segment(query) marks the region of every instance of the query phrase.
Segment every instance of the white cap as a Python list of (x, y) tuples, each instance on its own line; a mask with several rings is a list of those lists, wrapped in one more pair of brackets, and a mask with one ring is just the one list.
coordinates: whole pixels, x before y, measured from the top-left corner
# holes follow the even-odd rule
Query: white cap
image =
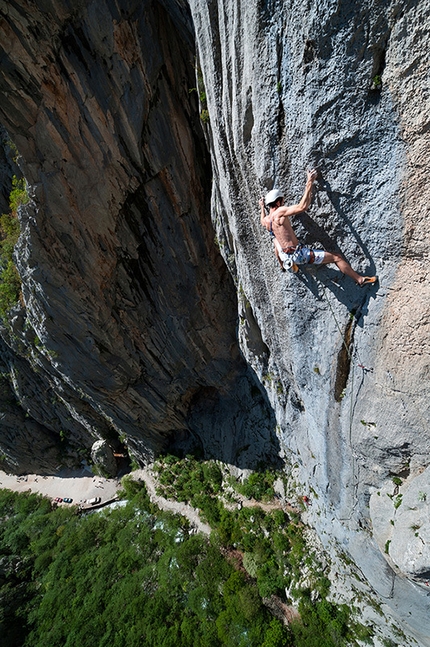
[(272, 189), (265, 197), (265, 203), (267, 206), (273, 203), (278, 199), (283, 197), (283, 193), (278, 189)]

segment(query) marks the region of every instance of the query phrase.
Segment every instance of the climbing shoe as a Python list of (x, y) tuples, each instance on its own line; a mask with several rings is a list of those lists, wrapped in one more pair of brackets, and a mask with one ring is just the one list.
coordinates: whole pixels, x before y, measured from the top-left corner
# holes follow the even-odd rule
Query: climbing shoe
[(377, 282), (377, 276), (372, 276), (374, 277), (364, 277), (364, 280), (360, 283), (357, 284), (361, 287), (362, 287), (366, 285), (373, 284)]

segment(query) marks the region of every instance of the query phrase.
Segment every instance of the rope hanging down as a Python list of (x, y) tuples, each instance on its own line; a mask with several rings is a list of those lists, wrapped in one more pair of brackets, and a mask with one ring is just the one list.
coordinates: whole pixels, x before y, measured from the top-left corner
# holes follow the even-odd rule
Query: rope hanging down
[(358, 349), (354, 347), (354, 351), (358, 359), (359, 363), (355, 364), (352, 350), (346, 342), (341, 327), (333, 309), (332, 305), (327, 295), (326, 287), (322, 281), (316, 277), (317, 282), (321, 284), (323, 294), (342, 339), (342, 341), (350, 362), (350, 374), (352, 370), (351, 383), (351, 392), (349, 408), (349, 425), (348, 442), (350, 447), (352, 460), (352, 480), (355, 490), (358, 486), (358, 475), (356, 474), (355, 463), (355, 455), (352, 443), (352, 429), (354, 413), (354, 365), (362, 369), (363, 375), (373, 370), (366, 367), (361, 360)]

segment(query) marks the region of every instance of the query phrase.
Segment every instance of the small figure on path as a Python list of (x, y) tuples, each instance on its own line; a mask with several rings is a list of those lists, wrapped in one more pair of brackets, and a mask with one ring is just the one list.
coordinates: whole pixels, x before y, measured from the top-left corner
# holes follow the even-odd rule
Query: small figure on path
[[(349, 276), (360, 286), (377, 282), (377, 276), (368, 277), (358, 274), (340, 254), (317, 249), (312, 249), (300, 243), (297, 238), (291, 225), (290, 218), (305, 211), (311, 204), (313, 184), (317, 177), (317, 170), (307, 171), (307, 180), (304, 193), (298, 205), (284, 206), (284, 200), (283, 193), (277, 189), (272, 190), (263, 198), (259, 202), (261, 209), (261, 224), (274, 237), (275, 254), (280, 264), (282, 269), (298, 272), (298, 265), (309, 264), (319, 265), (332, 263), (336, 264), (340, 271)], [(265, 203), (269, 210), (269, 215), (265, 210)]]

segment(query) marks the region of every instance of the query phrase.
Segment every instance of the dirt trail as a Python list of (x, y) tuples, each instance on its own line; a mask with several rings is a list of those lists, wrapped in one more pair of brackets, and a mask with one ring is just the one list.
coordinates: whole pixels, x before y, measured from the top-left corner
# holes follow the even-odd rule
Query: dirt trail
[(132, 477), (136, 480), (141, 480), (145, 482), (150, 500), (164, 510), (183, 515), (189, 520), (192, 526), (198, 531), (210, 536), (211, 530), (209, 525), (200, 520), (198, 511), (190, 505), (165, 498), (156, 494), (156, 489), (157, 485), (156, 480), (150, 468), (145, 468), (132, 472)]
[[(120, 479), (109, 479), (92, 475), (87, 468), (79, 470), (62, 470), (55, 476), (42, 476), (35, 474), (17, 476), (0, 471), (0, 489), (7, 489), (19, 492), (29, 491), (47, 496), (52, 499), (68, 497), (73, 499), (73, 504), (78, 505), (88, 499), (95, 497), (101, 497), (101, 506), (105, 502), (112, 500), (121, 488)], [(199, 516), (199, 512), (189, 504), (168, 499), (156, 494), (157, 483), (150, 466), (131, 472), (130, 476), (134, 479), (144, 481), (151, 501), (164, 510), (183, 515), (197, 531), (208, 535), (212, 532), (210, 526), (202, 521)], [(267, 512), (278, 509), (286, 511), (296, 511), (292, 507), (277, 501), (270, 503), (263, 503), (237, 495), (238, 503), (224, 503), (228, 509), (234, 509), (239, 505), (245, 507), (258, 507)], [(68, 505), (61, 502), (59, 505)]]
[[(18, 492), (29, 492), (38, 493), (50, 497), (51, 499), (68, 497), (73, 499), (73, 504), (78, 505), (88, 499), (95, 497), (101, 497), (101, 505), (115, 497), (121, 488), (120, 479), (108, 479), (90, 474), (87, 469), (75, 470), (77, 471), (65, 470), (60, 472), (55, 476), (42, 476), (35, 474), (30, 474), (23, 476), (18, 476), (0, 471), (0, 489), (7, 489)], [(132, 478), (145, 482), (151, 501), (164, 510), (183, 515), (197, 531), (209, 535), (211, 531), (210, 526), (201, 521), (197, 510), (187, 504), (167, 499), (156, 494), (156, 481), (149, 467), (131, 472)], [(69, 505), (60, 502), (59, 505)]]

